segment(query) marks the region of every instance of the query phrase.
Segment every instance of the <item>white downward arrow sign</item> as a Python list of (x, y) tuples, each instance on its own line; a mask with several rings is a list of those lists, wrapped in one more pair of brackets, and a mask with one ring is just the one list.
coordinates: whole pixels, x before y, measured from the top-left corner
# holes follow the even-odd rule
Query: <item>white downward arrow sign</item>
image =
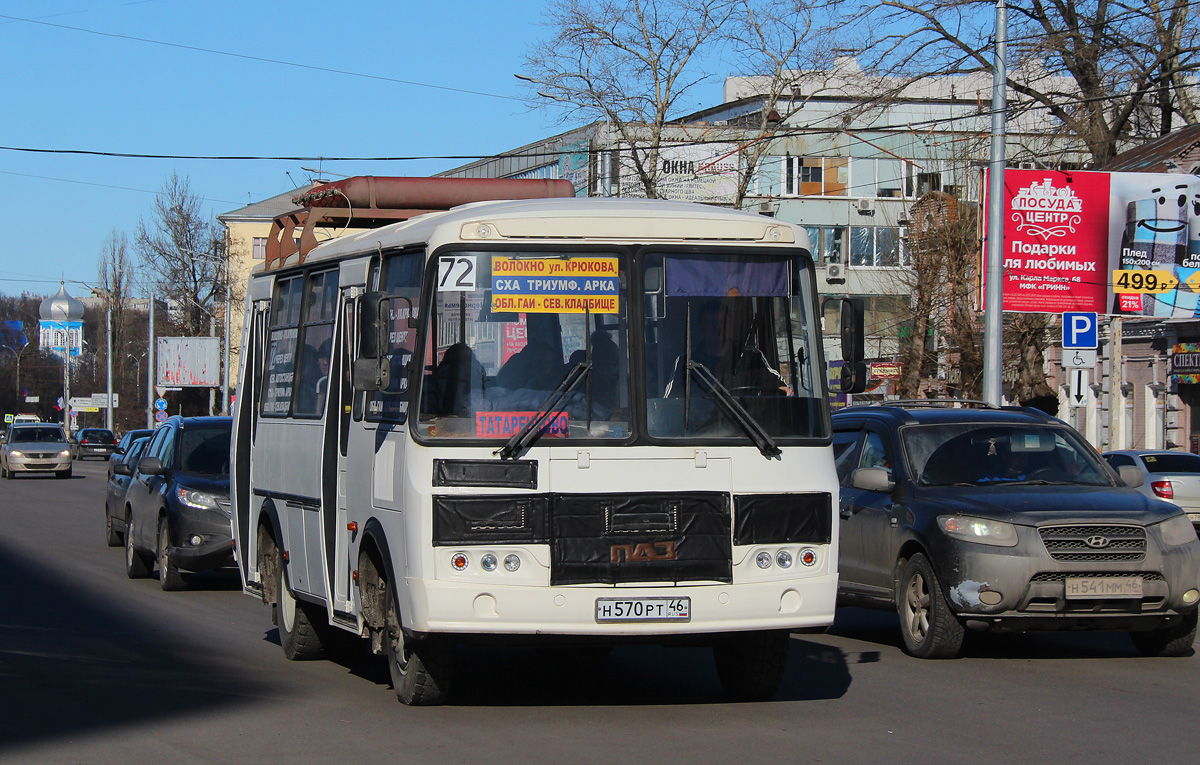
[(1073, 369), (1070, 374), (1070, 382), (1069, 405), (1072, 407), (1081, 407), (1085, 405), (1087, 397), (1086, 393), (1089, 377), (1089, 370), (1083, 369)]

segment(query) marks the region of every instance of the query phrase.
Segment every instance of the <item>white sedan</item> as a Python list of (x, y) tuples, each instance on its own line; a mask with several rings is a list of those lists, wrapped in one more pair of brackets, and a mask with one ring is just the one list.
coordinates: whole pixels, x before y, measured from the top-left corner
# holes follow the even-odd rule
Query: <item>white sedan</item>
[(1136, 467), (1145, 474), (1145, 482), (1138, 490), (1150, 496), (1166, 500), (1175, 504), (1185, 511), (1193, 524), (1200, 532), (1200, 455), (1180, 451), (1158, 450), (1121, 450), (1104, 453), (1104, 457), (1115, 470), (1124, 465)]

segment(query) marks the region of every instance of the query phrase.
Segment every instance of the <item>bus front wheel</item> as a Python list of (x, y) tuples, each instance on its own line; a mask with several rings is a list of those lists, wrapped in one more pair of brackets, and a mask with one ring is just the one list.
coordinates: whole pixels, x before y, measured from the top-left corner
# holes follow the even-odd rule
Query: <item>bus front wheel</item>
[(406, 638), (400, 622), (396, 596), (389, 581), (385, 585), (386, 609), (383, 640), (392, 681), (399, 701), (405, 705), (422, 706), (442, 704), (448, 696), (453, 676), (454, 664), (454, 646), (450, 639), (440, 636), (428, 636), (419, 640)]
[(723, 688), (735, 701), (762, 701), (770, 698), (778, 691), (784, 676), (790, 644), (790, 634), (783, 630), (737, 633), (723, 637), (713, 648), (716, 667)]

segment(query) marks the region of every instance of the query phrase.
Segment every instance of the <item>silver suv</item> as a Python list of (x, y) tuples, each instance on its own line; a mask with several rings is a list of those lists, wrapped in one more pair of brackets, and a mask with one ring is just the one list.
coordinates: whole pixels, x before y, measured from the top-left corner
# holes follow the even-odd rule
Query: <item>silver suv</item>
[(897, 609), (906, 651), (921, 658), (948, 658), (959, 654), (965, 630), (1018, 631), (1068, 629), (1126, 630), (1141, 653), (1160, 656), (1189, 655), (1197, 632), (1197, 603), (1200, 598), (1200, 542), (1188, 518), (1175, 506), (1136, 492), (1142, 476), (1130, 467), (1114, 472), (1072, 428), (1034, 409), (949, 408), (911, 405), (849, 407), (833, 415), (835, 460), (840, 480), (839, 601)]

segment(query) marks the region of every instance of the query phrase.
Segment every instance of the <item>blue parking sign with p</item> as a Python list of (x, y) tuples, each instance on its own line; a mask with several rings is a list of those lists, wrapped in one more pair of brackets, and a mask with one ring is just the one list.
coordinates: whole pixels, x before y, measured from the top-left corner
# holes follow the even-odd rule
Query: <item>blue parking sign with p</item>
[(1097, 314), (1092, 312), (1064, 312), (1062, 316), (1063, 320), (1063, 331), (1062, 348), (1067, 349), (1097, 349), (1098, 343)]

